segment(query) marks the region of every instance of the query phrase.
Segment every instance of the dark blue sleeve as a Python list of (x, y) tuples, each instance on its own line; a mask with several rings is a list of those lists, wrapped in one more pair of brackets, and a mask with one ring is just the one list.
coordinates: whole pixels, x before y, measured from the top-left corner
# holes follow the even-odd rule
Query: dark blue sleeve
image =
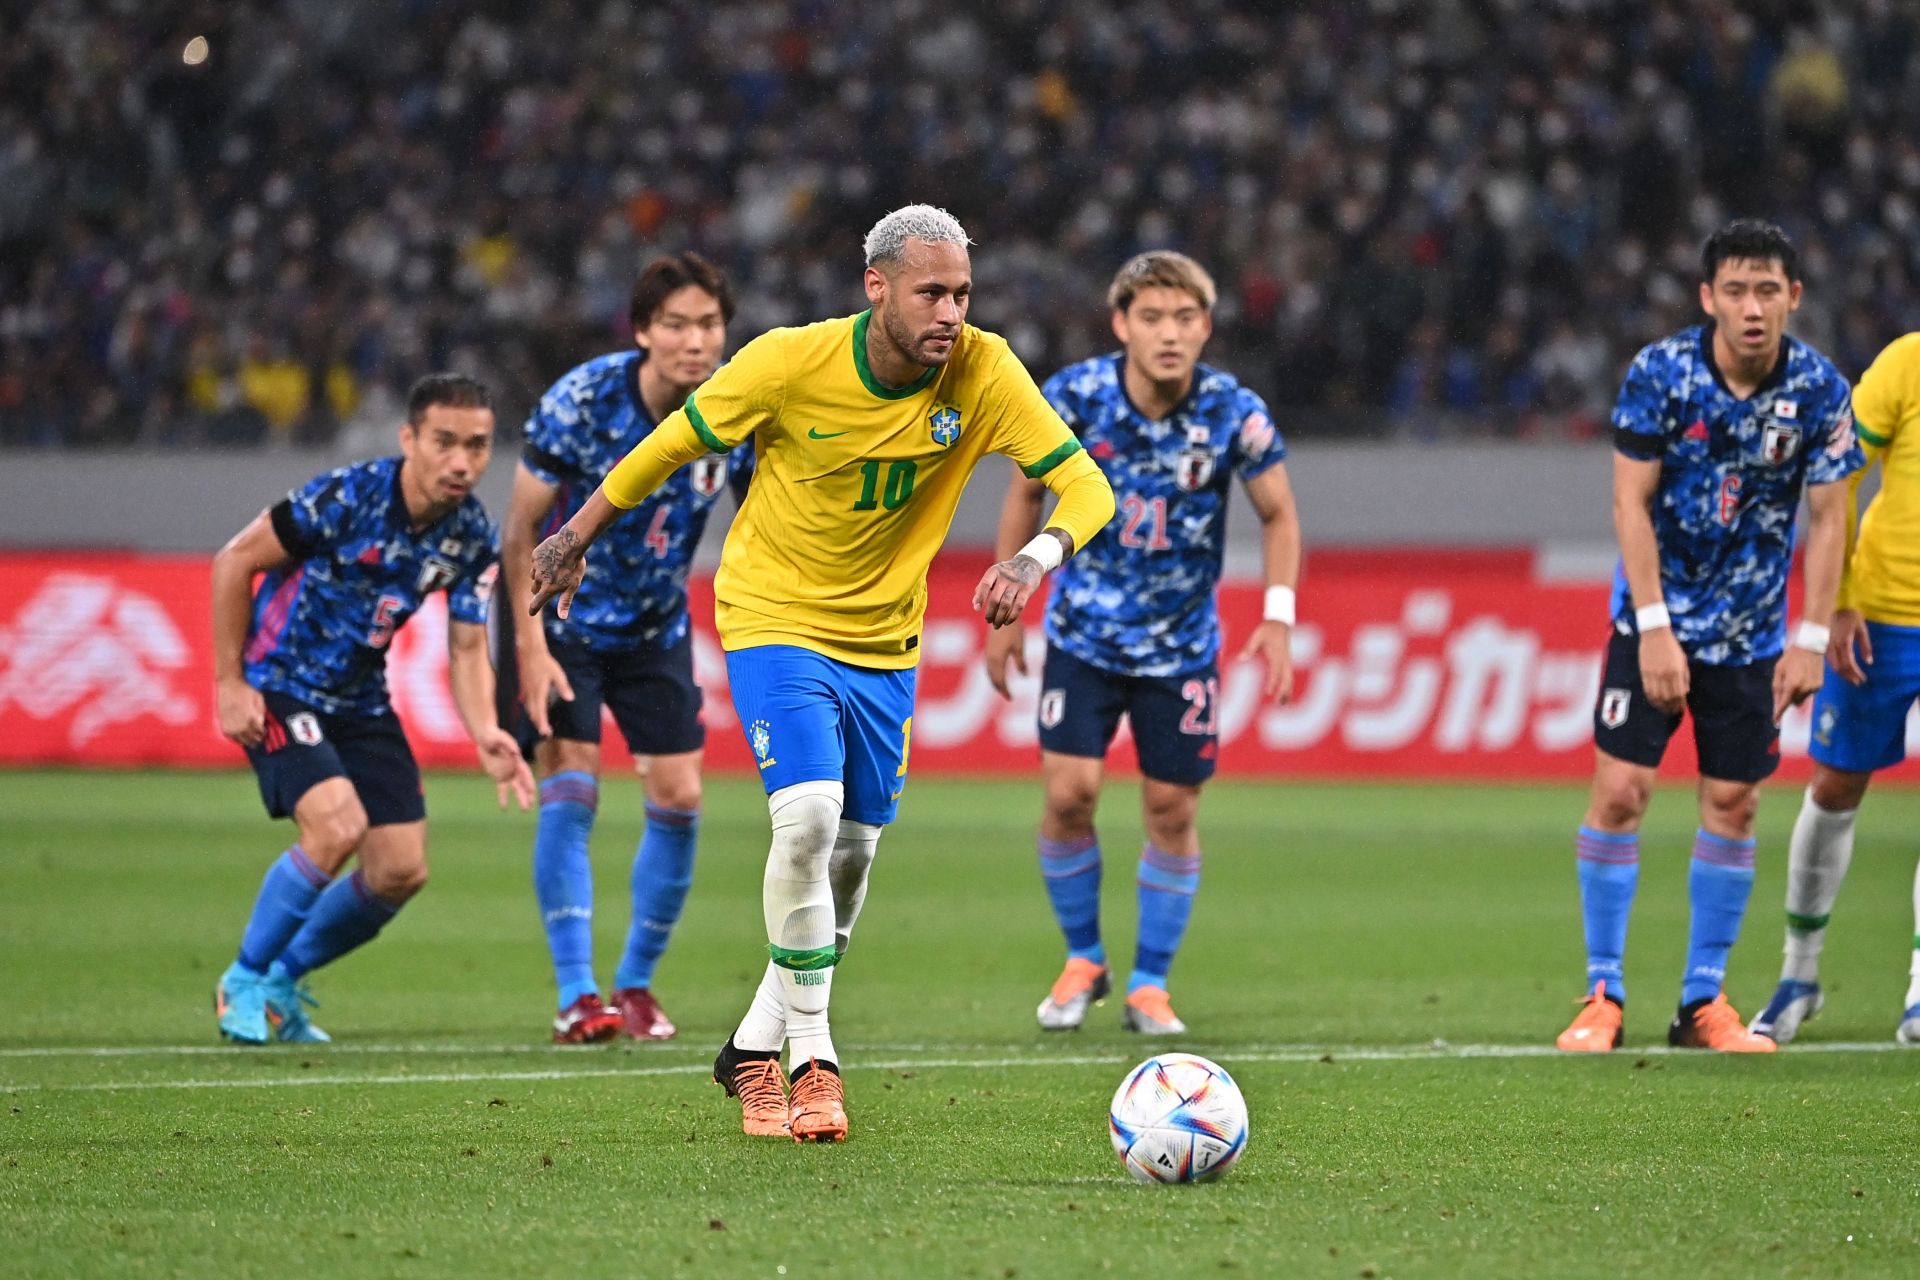
[(270, 510), (269, 517), (277, 537), (290, 554), (299, 559), (306, 559), (329, 550), (339, 542), (354, 506), (352, 477), (347, 468), (319, 475), (290, 493)]
[(559, 485), (583, 476), (580, 435), (587, 416), (578, 396), (575, 375), (570, 375), (553, 385), (541, 399), (527, 421), (521, 461), (529, 471), (548, 484)]
[(1624, 456), (1641, 461), (1657, 461), (1664, 457), (1668, 427), (1666, 419), (1667, 391), (1658, 381), (1653, 348), (1647, 348), (1638, 353), (1629, 367), (1612, 414), (1615, 450)]
[(1073, 365), (1051, 376), (1041, 387), (1042, 395), (1077, 438), (1083, 430), (1084, 420), (1078, 402), (1078, 398), (1070, 388)]
[(1236, 429), (1230, 453), (1232, 467), (1243, 483), (1283, 462), (1286, 456), (1284, 440), (1272, 420), (1268, 408), (1260, 396), (1249, 389), (1241, 388), (1236, 397), (1235, 407)]

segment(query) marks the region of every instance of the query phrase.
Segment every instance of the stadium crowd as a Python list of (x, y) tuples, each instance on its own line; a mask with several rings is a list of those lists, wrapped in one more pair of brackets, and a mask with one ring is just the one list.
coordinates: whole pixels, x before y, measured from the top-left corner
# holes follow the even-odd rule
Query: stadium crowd
[[(577, 359), (627, 342), (626, 299), (636, 267), (656, 250), (695, 247), (729, 268), (741, 288), (740, 334), (856, 309), (858, 233), (885, 207), (922, 199), (952, 208), (978, 241), (976, 322), (1005, 331), (1038, 374), (1109, 344), (1100, 292), (1117, 262), (1142, 247), (1177, 246), (1210, 264), (1223, 284), (1214, 357), (1283, 408), (1289, 432), (1593, 434), (1632, 350), (1696, 316), (1692, 286), (1703, 233), (1735, 212), (1777, 217), (1802, 242), (1810, 291), (1797, 328), (1856, 374), (1884, 342), (1920, 320), (1920, 17), (1895, 0), (1328, 0), (1285, 7), (1215, 0), (1013, 0), (971, 7), (916, 0), (477, 0), (31, 0), (0, 13), (0, 444), (326, 442), (343, 430), (388, 433), (407, 381), (430, 367), (463, 368), (502, 388), (506, 423)], [(211, 56), (182, 58), (196, 34)]]

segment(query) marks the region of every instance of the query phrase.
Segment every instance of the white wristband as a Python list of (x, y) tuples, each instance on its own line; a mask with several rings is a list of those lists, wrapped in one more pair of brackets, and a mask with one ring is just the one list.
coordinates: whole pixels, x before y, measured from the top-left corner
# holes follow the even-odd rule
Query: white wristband
[(1649, 631), (1671, 627), (1671, 620), (1668, 608), (1663, 601), (1638, 607), (1635, 611), (1636, 630), (1643, 634)]
[(1040, 564), (1044, 572), (1048, 572), (1060, 566), (1064, 558), (1064, 549), (1059, 539), (1051, 534), (1043, 531), (1022, 548), (1017, 554), (1028, 556)]
[(1818, 654), (1824, 654), (1827, 650), (1831, 635), (1831, 627), (1803, 619), (1797, 626), (1792, 642), (1794, 647)]
[(1296, 594), (1293, 587), (1285, 585), (1274, 585), (1266, 588), (1264, 600), (1263, 619), (1267, 621), (1279, 622), (1292, 627), (1296, 621)]

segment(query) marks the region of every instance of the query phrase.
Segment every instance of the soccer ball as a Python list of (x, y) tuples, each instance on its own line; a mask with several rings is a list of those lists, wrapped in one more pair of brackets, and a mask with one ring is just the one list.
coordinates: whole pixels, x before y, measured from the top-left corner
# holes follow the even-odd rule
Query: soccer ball
[(1114, 1148), (1128, 1172), (1138, 1181), (1153, 1183), (1186, 1183), (1216, 1178), (1238, 1161), (1248, 1138), (1248, 1111), (1238, 1086), (1224, 1069), (1206, 1058), (1184, 1053), (1165, 1053), (1146, 1060), (1130, 1072), (1116, 1091), (1110, 1108), (1109, 1125)]

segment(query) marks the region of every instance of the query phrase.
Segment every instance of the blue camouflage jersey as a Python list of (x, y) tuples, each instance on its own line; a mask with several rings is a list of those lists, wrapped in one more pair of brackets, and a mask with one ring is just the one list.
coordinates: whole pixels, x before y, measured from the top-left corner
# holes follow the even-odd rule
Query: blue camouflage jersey
[(449, 513), (428, 527), (414, 530), (401, 489), (402, 458), (390, 457), (358, 463), (319, 475), (270, 509), (271, 526), (295, 563), (266, 575), (256, 592), (244, 656), (246, 681), (258, 689), (286, 694), (329, 714), (389, 714), (385, 653), (394, 634), (434, 591), (446, 591), (453, 620), (483, 625), (497, 570), (497, 530), (479, 500), (470, 494)]
[(1199, 364), (1188, 395), (1166, 419), (1148, 420), (1127, 398), (1122, 379), (1124, 353), (1112, 353), (1065, 367), (1044, 383), (1043, 393), (1100, 467), (1114, 489), (1117, 516), (1055, 573), (1047, 608), (1046, 633), (1049, 644), (1102, 669), (1135, 676), (1173, 677), (1204, 668), (1216, 661), (1221, 637), (1215, 594), (1221, 572), (1230, 475), (1249, 480), (1284, 460), (1285, 446), (1261, 398), (1223, 371)]
[[(1708, 665), (1733, 666), (1776, 658), (1785, 646), (1787, 594), (1795, 521), (1804, 486), (1839, 482), (1864, 464), (1854, 435), (1849, 384), (1830, 361), (1812, 347), (1789, 336), (1773, 372), (1745, 401), (1732, 395), (1711, 357), (1712, 325), (1692, 326), (1639, 352), (1628, 371), (1612, 417), (1616, 449), (1626, 457), (1663, 464), (1651, 515), (1659, 549), (1662, 586), (1676, 639), (1693, 659)], [(1616, 570), (1611, 609), (1617, 624), (1631, 632), (1634, 611), (1622, 566)]]
[[(572, 639), (597, 652), (657, 651), (674, 646), (689, 633), (686, 583), (714, 501), (724, 487), (743, 495), (753, 469), (752, 444), (747, 442), (727, 456), (705, 456), (681, 468), (651, 496), (613, 523), (587, 551), (585, 575), (565, 620), (549, 609), (544, 622), (550, 640)], [(602, 355), (569, 371), (546, 392), (527, 423), (523, 466), (559, 491), (547, 532), (551, 534), (575, 514), (610, 470), (656, 427), (639, 390), (640, 351)]]

